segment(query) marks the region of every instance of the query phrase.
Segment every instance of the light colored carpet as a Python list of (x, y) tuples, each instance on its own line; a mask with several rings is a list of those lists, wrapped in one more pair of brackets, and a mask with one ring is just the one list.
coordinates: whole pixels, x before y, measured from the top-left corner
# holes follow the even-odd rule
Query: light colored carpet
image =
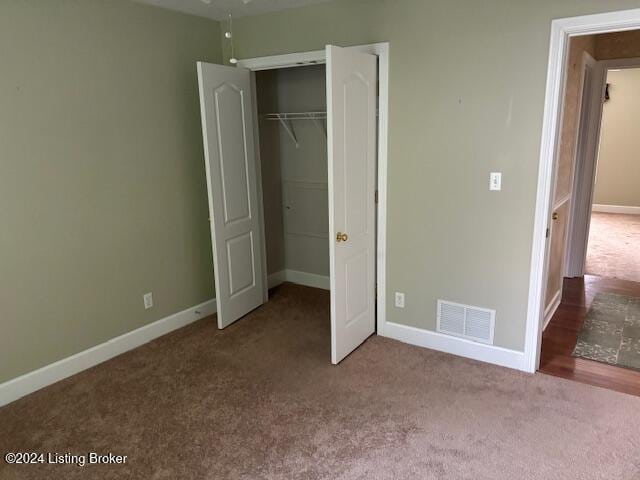
[(591, 219), (586, 266), (586, 273), (606, 277), (640, 282), (640, 215), (615, 214), (594, 212)]
[(329, 365), (328, 292), (286, 284), (278, 289), (269, 303), (223, 331), (218, 331), (210, 317), (0, 409), (0, 451), (110, 452), (129, 456), (126, 465), (81, 467), (46, 465), (8, 466), (0, 461), (0, 479), (287, 479), (402, 479), (530, 480), (605, 479), (627, 480), (640, 478), (640, 398), (540, 374), (533, 376), (407, 345), (374, 336), (338, 366)]

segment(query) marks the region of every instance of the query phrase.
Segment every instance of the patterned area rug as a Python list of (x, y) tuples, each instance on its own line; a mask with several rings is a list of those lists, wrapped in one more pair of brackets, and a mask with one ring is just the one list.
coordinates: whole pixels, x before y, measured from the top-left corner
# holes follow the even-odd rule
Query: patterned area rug
[(608, 293), (598, 293), (595, 297), (578, 337), (573, 356), (633, 369), (640, 370), (640, 298)]

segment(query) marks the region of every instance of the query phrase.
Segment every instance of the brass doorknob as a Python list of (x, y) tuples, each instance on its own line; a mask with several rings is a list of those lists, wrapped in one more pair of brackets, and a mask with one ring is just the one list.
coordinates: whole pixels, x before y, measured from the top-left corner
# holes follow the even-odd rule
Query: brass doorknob
[(559, 218), (559, 214), (557, 212), (553, 212), (552, 217), (553, 220), (557, 220)]
[(338, 232), (336, 236), (336, 241), (339, 242), (346, 242), (348, 239), (348, 235), (345, 233)]

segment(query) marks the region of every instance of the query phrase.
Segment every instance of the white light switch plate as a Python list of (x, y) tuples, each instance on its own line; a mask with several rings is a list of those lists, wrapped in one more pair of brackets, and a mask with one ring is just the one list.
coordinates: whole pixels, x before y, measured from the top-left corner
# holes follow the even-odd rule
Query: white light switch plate
[(500, 191), (501, 189), (501, 172), (491, 172), (490, 175), (490, 180), (489, 187), (490, 191)]
[(404, 308), (405, 306), (405, 294), (400, 292), (395, 292), (395, 306), (399, 308)]
[(153, 308), (153, 297), (152, 293), (148, 293), (143, 296), (144, 304), (145, 309), (150, 309), (152, 306)]

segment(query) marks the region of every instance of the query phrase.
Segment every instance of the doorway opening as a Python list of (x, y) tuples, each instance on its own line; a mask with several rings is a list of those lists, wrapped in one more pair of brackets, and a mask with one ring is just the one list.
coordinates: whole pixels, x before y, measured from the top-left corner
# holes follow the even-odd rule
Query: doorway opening
[(267, 264), (268, 286), (272, 288), (285, 281), (330, 290), (328, 175), (326, 117), (326, 68), (324, 64), (292, 68), (273, 69), (259, 71), (255, 73), (259, 132), (259, 140)]
[[(549, 176), (548, 218), (545, 238), (543, 272), (538, 337), (539, 369), (544, 372), (640, 395), (640, 325), (635, 324), (640, 308), (640, 283), (635, 276), (640, 270), (640, 216), (635, 208), (636, 196), (640, 197), (640, 164), (635, 158), (637, 135), (635, 131), (640, 114), (640, 37), (640, 30), (628, 30), (629, 24), (640, 20), (638, 10), (555, 21), (552, 39), (561, 40), (562, 45), (551, 45), (550, 80), (564, 79), (553, 87), (557, 91), (554, 133), (545, 131), (543, 146), (550, 139), (549, 149), (540, 156), (552, 160)], [(625, 28), (616, 28), (614, 20), (625, 24)], [(600, 23), (607, 26), (599, 30), (596, 26)], [(546, 121), (552, 112), (546, 111)]]
[(268, 289), (287, 281), (330, 291), (331, 362), (337, 364), (384, 324), (384, 290), (384, 230), (386, 222), (386, 159), (388, 68), (388, 44), (343, 48), (331, 46), (322, 51), (240, 60), (236, 67), (198, 63), (209, 200), (219, 328), (224, 328), (270, 300)]
[[(638, 59), (620, 59), (612, 63), (604, 63), (605, 98), (602, 107), (600, 139), (596, 162), (593, 189), (592, 211), (589, 227), (585, 274), (612, 279), (634, 282), (640, 284), (640, 156), (640, 138), (636, 129), (640, 122), (640, 64)], [(617, 54), (614, 47), (612, 54)]]

